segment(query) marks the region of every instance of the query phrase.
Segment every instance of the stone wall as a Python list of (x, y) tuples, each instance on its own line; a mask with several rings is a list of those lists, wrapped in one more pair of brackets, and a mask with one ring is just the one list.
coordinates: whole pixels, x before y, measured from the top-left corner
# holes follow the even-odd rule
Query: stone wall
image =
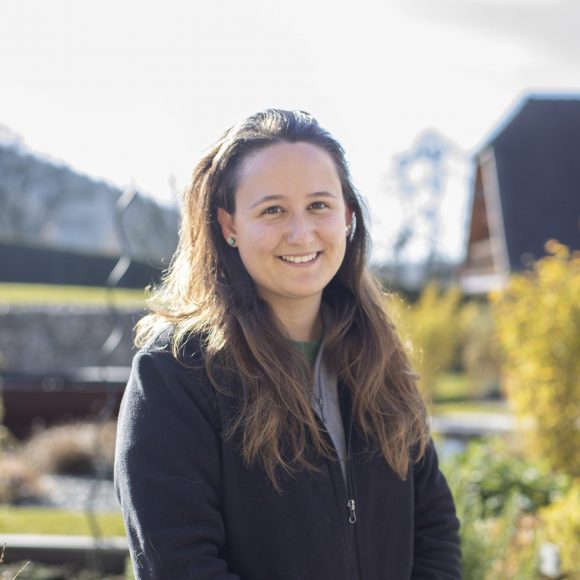
[(111, 313), (103, 308), (71, 307), (7, 307), (0, 304), (0, 372), (23, 373), (39, 373), (90, 366), (130, 366), (133, 353), (132, 340), (132, 328), (143, 314), (143, 311), (120, 309), (117, 314), (119, 327), (123, 332), (123, 337), (118, 347), (108, 358), (104, 358), (102, 348), (116, 323)]

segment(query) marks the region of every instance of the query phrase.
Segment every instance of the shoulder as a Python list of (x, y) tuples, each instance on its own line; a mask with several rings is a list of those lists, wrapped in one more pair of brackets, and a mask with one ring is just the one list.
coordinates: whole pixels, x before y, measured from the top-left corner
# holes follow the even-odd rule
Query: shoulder
[[(185, 365), (202, 362), (204, 357), (204, 337), (200, 334), (189, 334), (186, 338), (179, 340), (176, 335), (175, 327), (171, 323), (159, 328), (157, 333), (137, 352), (137, 356), (144, 354), (150, 354), (156, 356), (170, 355), (175, 357), (174, 352), (179, 354), (175, 361)], [(177, 348), (173, 347), (177, 340)]]
[(131, 373), (124, 396), (127, 405), (138, 403), (141, 406), (155, 406), (161, 413), (164, 408), (172, 413), (184, 413), (193, 406), (197, 407), (213, 424), (217, 415), (217, 394), (206, 373), (201, 337), (192, 336), (182, 343), (174, 354), (173, 345), (173, 328), (167, 327), (136, 353), (133, 360)]
[(163, 371), (165, 377), (170, 377), (185, 374), (191, 378), (195, 376), (204, 383), (207, 379), (205, 372), (205, 356), (203, 344), (203, 337), (199, 335), (190, 335), (176, 344), (175, 330), (173, 326), (168, 325), (163, 328), (141, 348), (136, 353), (133, 360), (133, 371), (137, 373), (142, 367), (142, 362), (146, 361), (152, 366)]

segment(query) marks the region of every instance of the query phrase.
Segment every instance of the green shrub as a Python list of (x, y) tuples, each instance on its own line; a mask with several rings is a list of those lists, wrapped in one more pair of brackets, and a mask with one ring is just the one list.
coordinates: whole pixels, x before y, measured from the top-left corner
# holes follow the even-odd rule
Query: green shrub
[(552, 472), (547, 465), (531, 461), (520, 456), (511, 451), (505, 442), (500, 439), (492, 439), (484, 443), (478, 442), (471, 442), (464, 453), (458, 454), (447, 460), (444, 468), (451, 486), (459, 491), (465, 500), (481, 506), (481, 518), (497, 517), (504, 511), (509, 500), (516, 502), (524, 513), (535, 513), (542, 507), (548, 505), (563, 494), (570, 487), (571, 479), (567, 475)]
[(557, 470), (564, 470), (575, 476), (580, 475), (580, 431), (579, 427), (580, 401), (580, 253), (571, 254), (565, 246), (552, 241), (545, 246), (550, 255), (538, 261), (531, 272), (513, 276), (504, 292), (492, 295), (493, 311), (499, 339), (504, 355), (503, 360), (504, 380), (510, 400), (520, 418), (532, 418), (535, 428), (530, 430), (528, 448), (531, 453), (544, 458)]
[(516, 494), (508, 499), (500, 516), (496, 518), (491, 518), (491, 534), (493, 538), (494, 552), (487, 580), (505, 579), (516, 580), (525, 580), (540, 579), (538, 554), (539, 544), (537, 533), (538, 517), (523, 512)]
[(463, 490), (462, 485), (454, 485), (453, 490), (457, 512), (461, 525), (460, 529), (463, 573), (465, 578), (472, 580), (485, 580), (490, 572), (492, 567), (495, 554), (495, 546), (491, 533), (493, 524), (490, 520), (486, 520), (483, 516), (483, 505), (481, 500), (477, 495), (471, 496)]
[(528, 580), (539, 577), (536, 571), (538, 566), (537, 559), (538, 542), (535, 532), (537, 525), (535, 516), (525, 515), (515, 494), (506, 498), (500, 513), (493, 517), (485, 516), (484, 504), (479, 496), (462, 493), (462, 486), (456, 486), (454, 490), (457, 512), (461, 522), (460, 534), (461, 538), (462, 562), (464, 578), (471, 580), (495, 580), (499, 578), (509, 578), (513, 580)]
[(505, 442), (498, 439), (485, 442), (472, 442), (464, 453), (456, 455), (443, 462), (442, 466), (452, 490), (461, 524), (461, 535), (464, 578), (471, 580), (495, 580), (500, 577), (512, 580), (528, 580), (540, 578), (538, 570), (538, 553), (541, 537), (538, 510), (559, 498), (570, 487), (570, 478), (565, 475), (552, 474), (545, 465), (537, 465), (510, 450)]

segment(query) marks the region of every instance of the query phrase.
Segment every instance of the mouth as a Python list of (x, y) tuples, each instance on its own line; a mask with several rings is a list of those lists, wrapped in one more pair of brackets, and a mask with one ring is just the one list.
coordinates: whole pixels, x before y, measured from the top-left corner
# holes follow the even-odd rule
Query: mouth
[(302, 264), (312, 262), (319, 256), (321, 252), (312, 252), (312, 253), (297, 255), (284, 255), (278, 256), (279, 259), (285, 262), (297, 264)]

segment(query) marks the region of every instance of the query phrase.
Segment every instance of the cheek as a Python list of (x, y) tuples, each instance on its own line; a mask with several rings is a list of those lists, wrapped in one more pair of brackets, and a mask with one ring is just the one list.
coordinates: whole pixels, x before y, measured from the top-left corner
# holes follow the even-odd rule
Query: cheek
[(241, 258), (246, 268), (253, 266), (259, 268), (266, 258), (272, 254), (278, 245), (278, 238), (272, 230), (272, 229), (261, 226), (245, 228), (242, 235), (238, 237), (238, 246)]
[(341, 243), (346, 240), (346, 223), (342, 215), (338, 215), (334, 217), (331, 223), (329, 223), (326, 231), (328, 236), (333, 238), (336, 243)]
[(246, 249), (253, 253), (267, 253), (272, 250), (278, 245), (279, 237), (272, 229), (265, 227), (255, 227), (246, 231), (245, 240)]

